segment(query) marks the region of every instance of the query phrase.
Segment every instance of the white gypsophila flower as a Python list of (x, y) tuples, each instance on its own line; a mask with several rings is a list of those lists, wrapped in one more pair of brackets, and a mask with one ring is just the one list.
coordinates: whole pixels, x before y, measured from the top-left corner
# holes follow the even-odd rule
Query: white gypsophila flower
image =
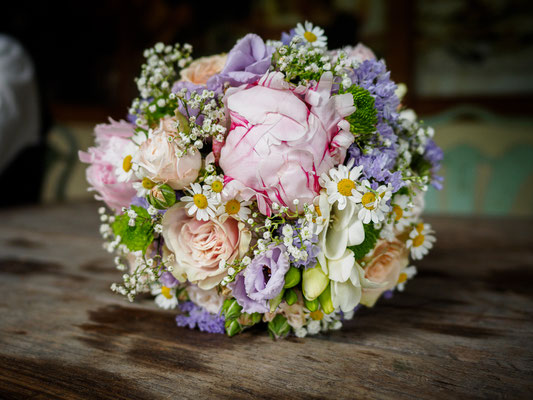
[(376, 190), (372, 190), (368, 180), (364, 180), (359, 188), (362, 190), (361, 207), (358, 213), (358, 218), (365, 224), (371, 222), (378, 223), (384, 220), (386, 214), (390, 208), (386, 202), (391, 198), (391, 190), (389, 187), (382, 185)]
[(324, 30), (317, 26), (313, 26), (313, 24), (307, 21), (304, 24), (298, 23), (295, 29), (295, 38), (299, 39), (300, 42), (307, 43), (314, 47), (320, 47), (325, 48), (327, 45), (327, 38), (324, 34)]
[(407, 267), (400, 273), (397, 284), (397, 289), (402, 292), (405, 288), (406, 282), (414, 277), (417, 273), (417, 268), (412, 265)]
[(292, 238), (294, 231), (291, 225), (287, 224), (285, 224), (282, 229), (282, 235), (285, 237), (290, 237), (292, 240)]
[(433, 246), (433, 245), (436, 240), (435, 236), (431, 235), (434, 233), (429, 224), (418, 223), (410, 233), (409, 238), (406, 243), (407, 248), (410, 249), (411, 257), (416, 260), (422, 259), (429, 251)]
[(336, 168), (332, 168), (328, 173), (323, 173), (319, 179), (319, 184), (324, 188), (325, 188), (328, 195), (328, 201), (331, 205), (338, 201), (338, 206), (339, 210), (343, 210), (346, 206), (347, 202), (351, 201), (357, 204), (361, 202), (362, 195), (359, 190), (357, 183), (362, 171), (362, 166), (353, 167), (354, 163), (352, 158), (347, 165), (340, 165)]
[(183, 196), (180, 200), (187, 203), (185, 207), (189, 216), (195, 216), (197, 220), (207, 221), (211, 218), (215, 218), (215, 211), (217, 204), (216, 200), (211, 196), (211, 192), (206, 191), (201, 185), (197, 183), (191, 184), (191, 189), (186, 189), (192, 196)]

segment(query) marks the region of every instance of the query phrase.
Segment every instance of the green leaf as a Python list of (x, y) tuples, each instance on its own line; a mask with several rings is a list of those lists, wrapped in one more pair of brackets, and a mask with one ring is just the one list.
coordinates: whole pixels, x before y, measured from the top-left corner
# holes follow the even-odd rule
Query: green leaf
[(231, 337), (238, 333), (242, 332), (242, 327), (240, 323), (236, 320), (227, 320), (225, 323), (225, 327), (227, 335)]
[(286, 289), (282, 289), (281, 291), (275, 298), (271, 299), (269, 303), (270, 307), (270, 312), (274, 312), (282, 301), (285, 290)]
[(277, 338), (287, 335), (290, 331), (290, 326), (288, 323), (286, 318), (279, 313), (273, 320), (268, 323), (268, 329), (270, 334)]
[(226, 321), (230, 320), (234, 320), (240, 316), (242, 311), (242, 307), (238, 304), (236, 299), (226, 299), (223, 304), (222, 311), (225, 317)]
[(373, 223), (363, 225), (365, 233), (365, 237), (364, 241), (360, 244), (355, 246), (351, 246), (347, 247), (354, 253), (355, 260), (361, 260), (368, 252), (374, 248), (377, 241), (379, 237), (380, 230), (376, 229)]
[(133, 206), (130, 208), (138, 214), (134, 226), (129, 226), (129, 216), (125, 213), (116, 217), (115, 221), (112, 224), (112, 229), (115, 236), (121, 236), (121, 243), (127, 246), (130, 251), (137, 251), (141, 250), (145, 254), (147, 247), (154, 241), (154, 228), (151, 217), (143, 207)]

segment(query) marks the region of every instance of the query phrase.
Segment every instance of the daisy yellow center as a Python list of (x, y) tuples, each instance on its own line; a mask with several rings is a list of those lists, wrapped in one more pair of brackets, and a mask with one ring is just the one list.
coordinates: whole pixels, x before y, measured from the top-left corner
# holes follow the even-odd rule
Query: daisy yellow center
[(424, 242), (425, 239), (424, 235), (420, 234), (413, 238), (413, 247), (417, 247), (421, 246)]
[(122, 165), (123, 169), (125, 172), (129, 172), (131, 170), (132, 166), (132, 157), (131, 155), (127, 155), (123, 160), (123, 164)]
[(200, 209), (204, 209), (207, 208), (208, 204), (207, 197), (203, 194), (195, 194), (193, 197), (193, 201), (196, 206)]
[(170, 288), (165, 286), (162, 286), (161, 289), (161, 293), (165, 298), (170, 299), (172, 298), (172, 296), (170, 292)]
[(338, 182), (337, 187), (339, 193), (347, 197), (352, 195), (352, 190), (356, 187), (354, 181), (349, 179), (343, 179)]
[(424, 224), (422, 223), (420, 223), (416, 225), (416, 229), (419, 234), (421, 234), (424, 229)]
[(323, 319), (324, 315), (322, 311), (321, 310), (317, 310), (310, 313), (310, 317), (314, 320), (318, 320), (319, 321)]
[(219, 181), (214, 181), (211, 186), (212, 191), (216, 193), (220, 193), (222, 191), (223, 187), (223, 183)]
[(311, 43), (316, 41), (317, 40), (317, 36), (312, 32), (308, 31), (306, 31), (303, 36), (307, 41)]
[(362, 200), (361, 200), (363, 205), (366, 209), (373, 210), (374, 208), (374, 203), (376, 199), (376, 198), (375, 194), (371, 192), (367, 192), (362, 196)]
[(142, 186), (146, 189), (151, 189), (156, 185), (155, 182), (154, 182), (148, 178), (144, 177), (142, 181)]
[(403, 283), (407, 281), (407, 274), (405, 273), (401, 273), (399, 276), (398, 281), (397, 283), (399, 284)]
[(240, 206), (241, 208), (239, 201), (233, 199), (229, 201), (228, 201), (225, 206), (225, 210), (227, 214), (232, 215), (237, 214), (240, 210)]
[(395, 214), (395, 221), (399, 221), (403, 216), (403, 209), (397, 205), (394, 205), (393, 207), (393, 211)]

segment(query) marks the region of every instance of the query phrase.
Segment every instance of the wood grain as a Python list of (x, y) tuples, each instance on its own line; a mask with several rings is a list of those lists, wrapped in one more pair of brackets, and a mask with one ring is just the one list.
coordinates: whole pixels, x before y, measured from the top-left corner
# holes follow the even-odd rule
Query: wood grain
[(121, 273), (114, 269), (111, 256), (102, 249), (98, 231), (97, 204), (88, 204), (12, 209), (0, 213), (0, 398), (95, 398), (118, 399), (219, 398), (387, 398), (400, 399), (533, 398), (533, 290), (533, 221), (513, 219), (429, 218), (438, 233), (438, 242), (433, 252), (419, 264), (419, 275), (391, 300), (382, 300), (372, 309), (363, 309), (340, 331), (314, 337), (273, 341), (261, 330), (255, 329), (233, 338), (175, 327), (174, 312), (159, 311), (148, 298), (132, 305), (108, 291), (110, 283), (119, 280)]

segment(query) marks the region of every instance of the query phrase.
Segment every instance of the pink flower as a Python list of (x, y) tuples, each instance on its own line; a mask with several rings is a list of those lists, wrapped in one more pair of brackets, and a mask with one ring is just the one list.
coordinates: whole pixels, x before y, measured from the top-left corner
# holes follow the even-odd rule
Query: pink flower
[(79, 152), (79, 157), (82, 162), (90, 164), (86, 171), (87, 180), (91, 186), (89, 190), (93, 190), (98, 193), (94, 196), (98, 200), (102, 200), (112, 209), (119, 210), (123, 207), (129, 206), (132, 198), (136, 193), (130, 182), (118, 182), (116, 172), (116, 168), (122, 168), (125, 155), (124, 149), (130, 147), (131, 143), (130, 137), (134, 134), (134, 126), (124, 121), (117, 122), (110, 119), (111, 124), (100, 124), (95, 127), (95, 133), (96, 137), (95, 141), (97, 146), (89, 148), (87, 152)]
[[(348, 59), (360, 63), (367, 60), (372, 60), (376, 59), (374, 52), (368, 47), (362, 44), (363, 43), (358, 43), (355, 47), (351, 46), (347, 46), (341, 49), (339, 49), (346, 53)], [(333, 50), (328, 52), (335, 62), (336, 61), (340, 50)]]
[(365, 278), (375, 283), (380, 283), (385, 285), (379, 288), (373, 289), (363, 288), (362, 293), (361, 303), (368, 307), (372, 307), (383, 292), (394, 288), (398, 282), (399, 277), (402, 270), (408, 266), (408, 253), (405, 244), (396, 239), (392, 241), (379, 240), (372, 254), (369, 258), (365, 268)]
[(186, 68), (180, 71), (181, 79), (184, 81), (190, 82), (197, 85), (206, 85), (209, 78), (218, 73), (223, 69), (227, 59), (227, 55), (223, 54), (206, 57), (202, 57), (194, 61)]
[(219, 163), (226, 176), (256, 191), (260, 211), (265, 214), (270, 214), (270, 203), (275, 202), (296, 209), (292, 202), (296, 199), (310, 204), (319, 191), (320, 187), (318, 181), (319, 176), (344, 160), (347, 149), (354, 139), (349, 130), (349, 124), (344, 118), (354, 112), (353, 99), (350, 94), (331, 96), (333, 78), (330, 72), (323, 74), (319, 84), (312, 90), (291, 87), (279, 71), (265, 74), (255, 85), (246, 85), (236, 88), (230, 88), (226, 93), (227, 108), (231, 119), (231, 126), (225, 143), (221, 150)]
[(175, 126), (176, 118), (172, 117), (168, 117), (160, 121), (160, 125), (146, 141), (142, 143), (134, 160), (142, 169), (142, 174), (157, 183), (166, 183), (174, 189), (179, 190), (184, 188), (196, 180), (199, 171), (202, 165), (202, 159), (199, 152), (189, 153), (182, 157), (177, 157), (176, 153), (180, 150), (180, 138), (177, 133), (177, 129)]
[(249, 246), (251, 235), (244, 225), (232, 218), (228, 218), (223, 224), (216, 219), (212, 219), (208, 221), (200, 221), (188, 216), (183, 203), (178, 203), (169, 209), (165, 214), (162, 221), (163, 230), (162, 234), (164, 238), (166, 247), (174, 254), (174, 261), (172, 274), (180, 281), (188, 280), (197, 284), (199, 288), (205, 290), (213, 288), (227, 275), (226, 268), (219, 268), (220, 261), (231, 263), (237, 258), (243, 257)]

